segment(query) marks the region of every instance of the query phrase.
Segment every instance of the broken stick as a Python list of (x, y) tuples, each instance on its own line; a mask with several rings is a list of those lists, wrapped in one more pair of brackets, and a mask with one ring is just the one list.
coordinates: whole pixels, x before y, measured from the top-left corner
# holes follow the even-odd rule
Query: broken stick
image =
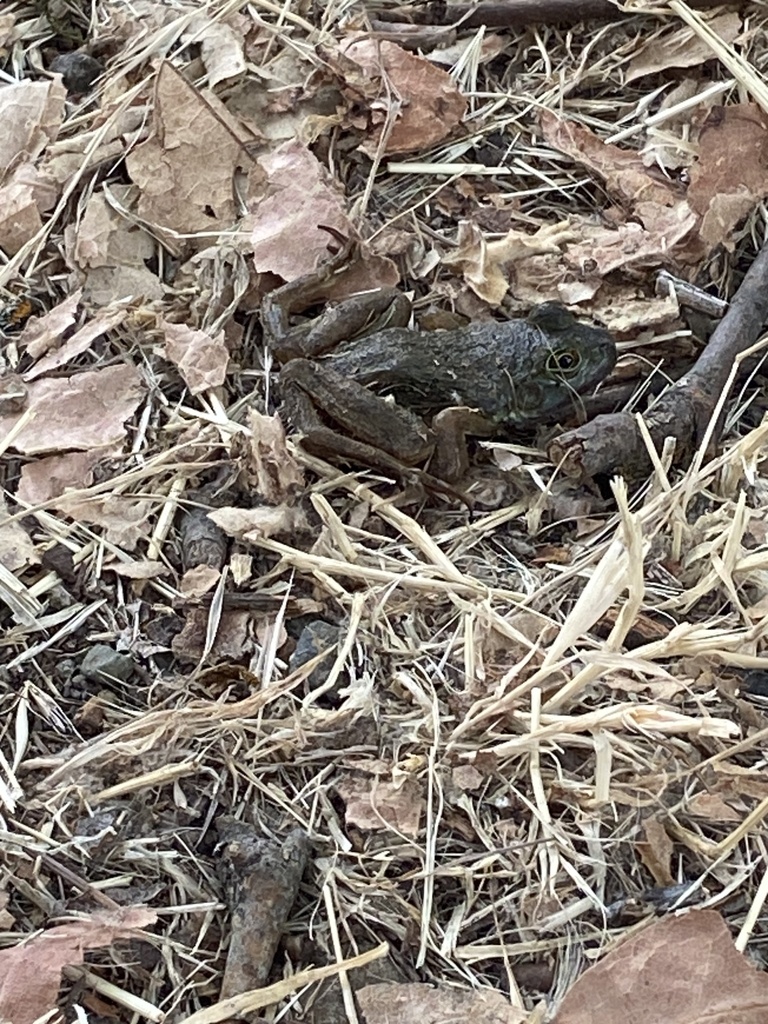
[[(501, 2), (483, 2), (450, 4), (429, 2), (412, 6), (377, 11), (374, 4), (369, 9), (369, 14), (384, 20), (438, 25), (459, 24), (466, 29), (476, 28), (483, 25), (487, 27), (517, 27), (526, 28), (532, 24), (573, 23), (589, 20), (618, 21), (632, 14), (643, 13), (639, 10), (623, 11), (609, 0), (501, 0)], [(690, 8), (703, 10), (719, 6), (723, 0), (688, 0)]]
[[(645, 421), (656, 450), (661, 453), (666, 437), (672, 437), (675, 442), (674, 464), (687, 464), (704, 437), (737, 357), (757, 340), (768, 317), (768, 242), (760, 251), (747, 272), (727, 311), (691, 370), (667, 390), (645, 415)], [(633, 479), (646, 475), (651, 469), (651, 460), (634, 415), (627, 412), (599, 415), (582, 426), (564, 433), (551, 442), (548, 448), (549, 458), (571, 477), (584, 478), (617, 473)], [(716, 442), (721, 426), (719, 422), (711, 432), (710, 443)]]

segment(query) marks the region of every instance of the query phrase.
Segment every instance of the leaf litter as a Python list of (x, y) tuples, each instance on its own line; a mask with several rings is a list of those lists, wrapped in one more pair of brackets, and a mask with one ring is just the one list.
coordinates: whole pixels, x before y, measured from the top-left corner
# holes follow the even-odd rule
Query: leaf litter
[[(630, 494), (619, 479), (584, 490), (548, 462), (539, 437), (493, 449), (495, 465), (477, 455), (473, 511), (436, 496), (398, 508), (392, 482), (358, 466), (335, 468), (304, 452), (279, 418), (274, 371), (262, 348), (258, 312), (263, 294), (326, 261), (333, 233), (367, 240), (360, 262), (328, 285), (333, 297), (398, 282), (415, 294), (417, 321), (438, 326), (521, 311), (555, 298), (616, 332), (621, 360), (605, 391), (623, 388), (620, 407), (642, 411), (655, 386), (679, 378), (706, 339), (681, 293), (654, 291), (659, 269), (729, 300), (766, 237), (767, 53), (763, 4), (699, 15), (680, 2), (600, 23), (483, 30), (409, 25), (395, 3), (381, 3), (387, 38), (372, 34), (359, 7), (212, 3), (106, 2), (94, 19), (74, 5), (66, 17), (21, 3), (1, 15), (0, 268), (0, 445), (4, 494), (0, 522), (0, 683), (6, 723), (0, 742), (3, 972), (24, 990), (0, 989), (0, 1018), (79, 1020), (215, 1021), (263, 1009), (293, 1021), (463, 1020), (544, 1021), (765, 1019), (766, 944), (765, 628), (768, 599), (764, 395), (760, 344), (727, 398), (724, 436), (675, 473), (659, 452), (646, 485)], [(307, 871), (281, 890), (278, 871), (244, 914), (220, 852), (233, 822), (276, 851), (296, 829), (311, 842)], [(268, 906), (274, 923), (257, 981), (222, 985), (232, 931)], [(90, 59), (88, 84), (46, 72), (58, 55), (78, 49)]]

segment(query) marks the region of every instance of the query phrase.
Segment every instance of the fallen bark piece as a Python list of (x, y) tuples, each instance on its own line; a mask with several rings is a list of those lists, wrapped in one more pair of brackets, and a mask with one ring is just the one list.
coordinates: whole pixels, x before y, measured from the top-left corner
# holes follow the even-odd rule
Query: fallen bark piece
[[(745, 276), (728, 309), (690, 372), (672, 385), (644, 417), (656, 450), (661, 453), (666, 437), (675, 439), (674, 464), (687, 464), (704, 437), (736, 358), (757, 340), (768, 317), (768, 243), (760, 251)], [(581, 478), (618, 473), (633, 479), (646, 475), (651, 467), (651, 460), (634, 415), (626, 412), (599, 416), (580, 427), (566, 432), (553, 440), (547, 449), (550, 459), (572, 477)], [(718, 440), (720, 424), (716, 424), (709, 439), (712, 445)]]
[(224, 844), (224, 859), (230, 882), (228, 900), (231, 912), (231, 937), (220, 998), (224, 1000), (264, 985), (266, 981), (308, 860), (310, 840), (298, 829), (293, 831), (282, 841), (262, 838), (255, 827), (223, 817), (217, 823), (217, 830)]

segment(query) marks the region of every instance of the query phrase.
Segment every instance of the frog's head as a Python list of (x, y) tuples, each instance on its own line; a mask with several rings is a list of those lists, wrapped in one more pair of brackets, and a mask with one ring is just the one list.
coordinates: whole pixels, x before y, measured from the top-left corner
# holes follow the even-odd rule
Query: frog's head
[(530, 375), (525, 388), (518, 388), (516, 396), (516, 418), (518, 423), (550, 421), (559, 415), (578, 408), (580, 395), (590, 392), (610, 373), (616, 363), (616, 348), (614, 340), (606, 330), (580, 323), (565, 307), (555, 302), (547, 302), (532, 309), (526, 321), (535, 329), (534, 342), (529, 351), (532, 363)]

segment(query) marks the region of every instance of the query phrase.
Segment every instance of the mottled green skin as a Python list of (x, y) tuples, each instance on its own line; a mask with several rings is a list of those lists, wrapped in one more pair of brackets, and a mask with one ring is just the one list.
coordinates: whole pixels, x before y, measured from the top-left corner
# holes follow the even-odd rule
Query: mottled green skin
[(318, 362), (381, 394), (391, 394), (399, 404), (427, 416), (452, 406), (467, 406), (478, 411), (491, 422), (517, 429), (551, 421), (578, 406), (578, 396), (591, 392), (611, 371), (617, 358), (613, 338), (603, 329), (581, 324), (563, 307), (553, 302), (535, 308), (527, 319), (476, 322), (455, 330), (420, 332), (394, 326), (340, 345), (332, 352), (319, 358)]

